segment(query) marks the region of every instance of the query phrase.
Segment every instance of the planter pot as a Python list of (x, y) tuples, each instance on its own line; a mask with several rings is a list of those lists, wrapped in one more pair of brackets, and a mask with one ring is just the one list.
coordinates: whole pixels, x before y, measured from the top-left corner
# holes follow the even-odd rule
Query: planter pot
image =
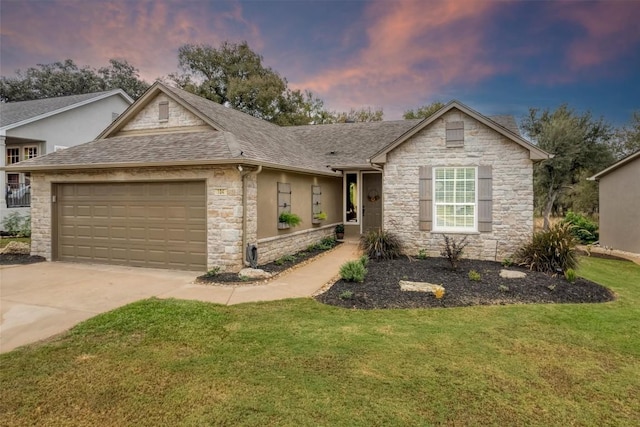
[(281, 230), (289, 229), (290, 228), (289, 224), (281, 222), (279, 222), (278, 225), (278, 229)]
[(337, 240), (341, 240), (344, 239), (344, 233), (336, 233), (336, 238)]

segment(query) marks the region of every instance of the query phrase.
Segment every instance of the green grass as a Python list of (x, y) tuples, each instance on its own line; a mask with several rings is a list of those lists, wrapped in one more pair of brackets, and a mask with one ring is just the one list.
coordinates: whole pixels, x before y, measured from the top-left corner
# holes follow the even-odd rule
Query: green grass
[(340, 425), (359, 426), (382, 425), (635, 425), (640, 416), (640, 266), (627, 262), (585, 258), (578, 273), (612, 288), (620, 297), (614, 302), (603, 304), (489, 306), (451, 309), (353, 311), (324, 306), (308, 298), (228, 307), (196, 302), (151, 299), (139, 302), (88, 320), (52, 342), (26, 347), (0, 356), (0, 417), (5, 425)]
[(14, 241), (30, 244), (31, 240), (30, 238), (26, 238), (20, 237), (21, 238), (15, 237), (1, 237), (0, 240), (0, 248), (4, 248), (9, 242)]

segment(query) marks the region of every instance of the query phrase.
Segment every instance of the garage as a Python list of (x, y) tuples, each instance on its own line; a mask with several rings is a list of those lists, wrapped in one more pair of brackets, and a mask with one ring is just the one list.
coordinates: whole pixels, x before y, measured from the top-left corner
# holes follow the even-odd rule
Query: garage
[(206, 271), (206, 193), (204, 181), (174, 181), (170, 182), (135, 182), (71, 183), (55, 184), (53, 190), (54, 199), (53, 258), (62, 261), (113, 264), (142, 267)]

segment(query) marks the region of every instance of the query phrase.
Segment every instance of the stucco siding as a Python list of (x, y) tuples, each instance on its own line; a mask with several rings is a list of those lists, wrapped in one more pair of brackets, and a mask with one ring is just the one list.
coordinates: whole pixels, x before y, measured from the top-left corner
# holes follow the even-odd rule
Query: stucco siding
[(640, 254), (640, 184), (640, 157), (634, 161), (620, 167), (599, 180), (599, 192), (600, 196), (599, 203), (600, 209), (599, 228), (601, 245), (624, 251)]
[[(164, 94), (160, 94), (153, 99), (122, 128), (122, 131), (130, 131), (151, 129), (155, 130), (181, 127), (198, 126), (206, 125), (204, 121), (196, 116), (185, 108), (172, 100)], [(168, 120), (164, 121), (159, 121), (159, 105), (163, 102), (168, 102)]]
[[(53, 225), (54, 221), (52, 195), (53, 184), (69, 182), (77, 183), (107, 181), (119, 182), (148, 181), (201, 180), (206, 181), (207, 231), (207, 268), (220, 267), (226, 271), (238, 271), (243, 265), (242, 230), (242, 182), (239, 172), (233, 167), (204, 167), (202, 168), (157, 168), (110, 170), (97, 170), (88, 172), (38, 173), (32, 175), (33, 194), (32, 199), (32, 254), (43, 256), (48, 260), (52, 260)], [(248, 221), (249, 241), (255, 241), (255, 224), (255, 217)], [(255, 194), (255, 178), (248, 177), (248, 194)], [(255, 203), (249, 202), (248, 207), (249, 216), (255, 215)]]
[[(443, 232), (419, 231), (419, 171), (421, 166), (491, 166), (493, 199), (492, 213), (493, 223), (491, 232), (467, 233), (469, 244), (465, 251), (465, 257), (498, 260), (511, 255), (533, 233), (533, 208), (532, 165), (528, 151), (464, 113), (452, 110), (388, 154), (383, 177), (384, 203), (383, 225), (386, 230), (396, 233), (400, 238), (407, 254), (417, 254), (420, 249), (426, 249), (430, 256), (438, 256), (442, 248)], [(445, 141), (445, 125), (447, 121), (464, 121), (464, 147), (447, 148)], [(445, 233), (460, 239), (463, 234)]]

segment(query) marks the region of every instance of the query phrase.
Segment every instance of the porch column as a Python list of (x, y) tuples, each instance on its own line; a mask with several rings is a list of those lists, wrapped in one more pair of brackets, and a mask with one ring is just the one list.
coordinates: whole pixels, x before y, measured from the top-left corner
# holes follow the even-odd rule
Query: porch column
[(0, 135), (0, 200), (0, 222), (4, 217), (4, 213), (7, 208), (7, 204), (6, 200), (7, 196), (7, 184), (6, 173), (3, 169), (6, 165), (6, 160), (7, 156), (6, 151), (6, 135)]

